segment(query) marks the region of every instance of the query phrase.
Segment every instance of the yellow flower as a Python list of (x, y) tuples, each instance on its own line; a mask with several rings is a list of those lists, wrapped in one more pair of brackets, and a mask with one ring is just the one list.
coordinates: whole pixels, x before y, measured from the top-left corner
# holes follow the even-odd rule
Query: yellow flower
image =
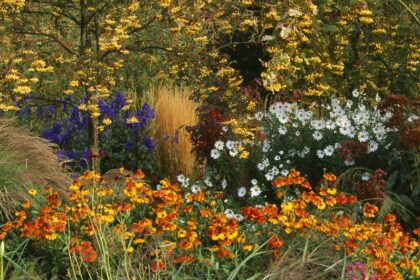
[(112, 124), (112, 120), (108, 118), (106, 118), (103, 120), (103, 124), (105, 125), (109, 125)]
[(28, 193), (33, 196), (37, 195), (38, 191), (36, 189), (30, 188), (32, 189), (29, 189)]
[(244, 247), (243, 245), (243, 250), (247, 251), (251, 251), (253, 249), (253, 245), (245, 245)]
[(130, 246), (130, 247), (126, 249), (127, 253), (132, 253), (134, 250), (134, 248)]
[(132, 118), (127, 119), (127, 123), (130, 124), (134, 124), (139, 122), (137, 118), (134, 116), (130, 117)]

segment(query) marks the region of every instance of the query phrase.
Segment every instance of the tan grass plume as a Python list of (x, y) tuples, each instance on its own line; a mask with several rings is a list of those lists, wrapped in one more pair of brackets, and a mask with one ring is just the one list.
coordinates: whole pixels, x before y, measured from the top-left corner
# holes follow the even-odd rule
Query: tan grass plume
[(60, 193), (64, 195), (71, 182), (70, 178), (59, 165), (57, 160), (57, 156), (54, 151), (56, 149), (55, 145), (39, 137), (32, 136), (29, 131), (19, 126), (14, 119), (0, 118), (0, 174), (0, 184), (0, 205), (4, 213), (8, 209), (13, 208), (18, 202), (27, 197), (27, 189), (32, 187), (40, 189), (46, 186), (51, 186)]
[[(186, 126), (195, 125), (197, 121), (196, 109), (198, 104), (190, 99), (192, 92), (188, 88), (163, 85), (151, 87), (149, 93), (153, 98), (153, 103), (156, 113), (156, 117), (154, 123), (154, 127), (155, 131), (154, 136), (159, 142), (157, 146), (156, 155), (162, 171), (168, 176), (174, 176), (181, 173), (187, 176), (193, 175), (196, 163), (196, 159), (195, 155), (192, 151), (193, 147), (190, 139), (190, 135), (186, 130)], [(172, 140), (177, 136), (177, 144)], [(168, 140), (162, 141), (165, 137), (169, 136)]]

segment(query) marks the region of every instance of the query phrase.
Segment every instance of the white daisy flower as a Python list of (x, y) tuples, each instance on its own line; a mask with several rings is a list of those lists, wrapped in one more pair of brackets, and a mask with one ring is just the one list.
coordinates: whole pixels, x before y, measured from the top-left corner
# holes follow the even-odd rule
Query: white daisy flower
[(260, 195), (261, 194), (261, 190), (258, 186), (254, 185), (255, 186), (251, 187), (250, 192), (250, 196), (252, 197), (256, 197)]
[(295, 134), (296, 136), (300, 136), (300, 131), (296, 131)]
[(284, 177), (288, 176), (289, 172), (289, 171), (285, 169), (286, 170), (282, 170), (281, 173), (281, 175)]
[(226, 143), (226, 145), (227, 149), (231, 150), (235, 148), (235, 142), (231, 140), (228, 140)]
[(329, 145), (324, 148), (324, 152), (325, 156), (332, 156), (334, 152), (334, 147), (331, 145)]
[(268, 152), (271, 146), (268, 140), (264, 140), (262, 148), (262, 150), (264, 153)]
[(364, 181), (368, 181), (370, 177), (370, 174), (367, 172), (363, 174), (361, 179)]
[(221, 183), (221, 185), (222, 189), (226, 189), (227, 185), (227, 180), (225, 179), (223, 179)]
[(262, 171), (263, 170), (264, 170), (266, 166), (265, 165), (264, 163), (258, 163), (257, 166), (258, 170)]
[(378, 146), (379, 146), (377, 142), (372, 140), (370, 142), (369, 140), (368, 147), (368, 152), (370, 153), (374, 152), (378, 150)]
[(239, 222), (243, 221), (244, 218), (243, 215), (239, 214), (235, 214), (235, 219)]
[(278, 161), (282, 158), (278, 155), (276, 155), (274, 158), (275, 161)]
[(267, 181), (272, 181), (274, 178), (273, 174), (269, 172), (265, 174), (265, 177)]
[(323, 150), (317, 150), (317, 155), (319, 159), (323, 159), (325, 155)]
[(185, 175), (181, 174), (177, 176), (177, 181), (182, 184), (184, 183), (186, 178)]
[(355, 88), (352, 92), (352, 94), (354, 98), (358, 98), (360, 94), (360, 92), (356, 89)]
[(215, 159), (215, 160), (219, 158), (220, 157), (220, 153), (219, 150), (215, 149), (212, 149), (210, 153), (211, 158)]
[(238, 151), (235, 149), (233, 149), (229, 151), (229, 155), (232, 157), (234, 157), (238, 155)]
[(224, 212), (224, 213), (228, 219), (234, 219), (235, 217), (235, 212), (234, 214), (233, 210), (229, 209), (226, 209)]
[(254, 116), (256, 120), (261, 121), (264, 117), (264, 113), (262, 112), (256, 112)]
[(358, 140), (361, 142), (367, 142), (369, 140), (369, 136), (367, 132), (365, 131), (360, 131), (358, 134)]
[(213, 187), (213, 183), (211, 181), (209, 177), (207, 177), (204, 181), (205, 184), (209, 187)]
[(194, 184), (194, 185), (191, 186), (191, 192), (195, 194), (201, 191), (201, 190), (200, 186)]
[(278, 131), (280, 135), (285, 135), (287, 133), (287, 129), (284, 127), (280, 126), (279, 128), (278, 126)]
[(316, 131), (312, 134), (313, 138), (317, 141), (321, 140), (323, 137), (322, 133), (321, 132), (317, 130), (318, 131)]
[(256, 179), (252, 179), (251, 182), (251, 184), (255, 186), (256, 184), (257, 186), (258, 182)]
[(228, 127), (227, 126), (223, 126), (222, 129), (225, 133), (226, 132), (228, 131)]
[(218, 150), (223, 150), (224, 148), (224, 142), (221, 140), (217, 140), (214, 145), (214, 147)]
[(246, 195), (246, 191), (247, 192), (245, 187), (240, 187), (237, 192), (238, 197), (243, 197)]

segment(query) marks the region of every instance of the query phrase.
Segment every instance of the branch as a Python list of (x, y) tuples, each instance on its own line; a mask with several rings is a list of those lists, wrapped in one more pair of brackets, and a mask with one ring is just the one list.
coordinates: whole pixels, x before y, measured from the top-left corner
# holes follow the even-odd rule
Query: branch
[(18, 30), (17, 30), (12, 31), (18, 34), (36, 36), (40, 36), (50, 38), (52, 39), (60, 45), (68, 52), (73, 55), (76, 55), (76, 52), (74, 51), (68, 46), (59, 38), (51, 34), (41, 32), (37, 32)]

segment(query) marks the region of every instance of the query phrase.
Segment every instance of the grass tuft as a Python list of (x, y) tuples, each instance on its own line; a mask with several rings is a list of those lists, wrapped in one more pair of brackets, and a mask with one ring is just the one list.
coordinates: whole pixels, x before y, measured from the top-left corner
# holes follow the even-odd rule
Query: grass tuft
[(14, 119), (0, 118), (0, 211), (4, 215), (8, 215), (21, 200), (28, 199), (27, 190), (32, 187), (40, 189), (46, 186), (51, 186), (61, 194), (64, 195), (68, 186), (71, 181), (69, 177), (59, 165), (57, 159), (57, 155), (53, 152), (56, 148), (54, 145), (43, 139), (31, 135), (26, 129), (19, 127)]
[(197, 121), (196, 111), (198, 104), (190, 99), (191, 91), (186, 88), (164, 85), (151, 87), (149, 93), (154, 99), (154, 107), (156, 111), (156, 118), (154, 124), (154, 131), (155, 139), (159, 139), (156, 152), (157, 157), (161, 170), (164, 174), (174, 176), (181, 173), (190, 176), (194, 173), (194, 169), (196, 164), (196, 157), (192, 150), (193, 148), (190, 135), (186, 130), (186, 126), (195, 125)]

